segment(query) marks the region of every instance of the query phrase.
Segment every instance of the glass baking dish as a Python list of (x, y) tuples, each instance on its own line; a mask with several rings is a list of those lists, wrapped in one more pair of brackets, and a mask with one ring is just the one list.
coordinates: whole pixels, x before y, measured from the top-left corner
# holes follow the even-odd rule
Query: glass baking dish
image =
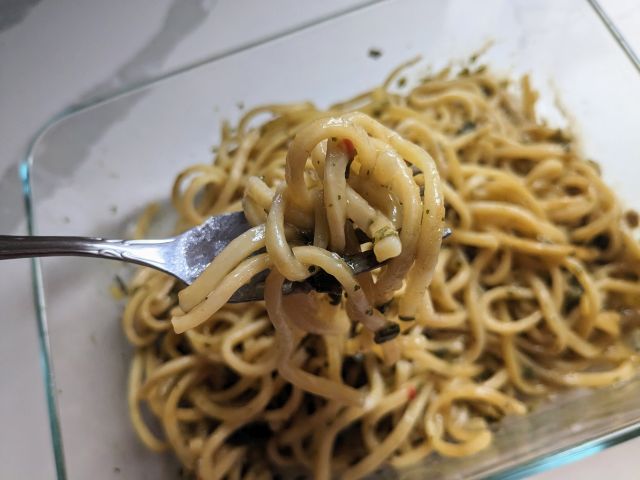
[[(35, 138), (22, 171), (32, 231), (43, 234), (125, 236), (134, 218), (152, 201), (167, 201), (174, 176), (187, 165), (209, 161), (222, 119), (236, 120), (244, 108), (264, 103), (311, 100), (323, 107), (379, 84), (394, 67), (418, 54), (423, 62), (410, 74), (417, 77), (450, 63), (463, 61), (488, 42), (493, 43), (481, 60), (509, 76), (530, 72), (535, 86), (541, 90), (542, 111), (553, 123), (569, 121), (580, 134), (585, 152), (603, 166), (605, 177), (627, 204), (640, 206), (640, 195), (635, 179), (640, 178), (640, 162), (629, 162), (631, 152), (639, 152), (640, 80), (632, 64), (585, 0), (516, 0), (409, 0), (375, 2), (231, 53), (71, 111), (55, 120)], [(60, 479), (108, 477), (169, 479), (178, 477), (178, 467), (170, 457), (151, 453), (137, 440), (129, 423), (125, 392), (131, 348), (125, 342), (118, 321), (122, 308), (109, 294), (109, 285), (126, 267), (110, 261), (52, 258), (34, 262), (34, 279), (44, 352), (49, 334), (52, 362), (47, 376), (53, 440)], [(516, 478), (576, 459), (640, 434), (640, 380), (602, 390), (564, 394), (523, 418), (508, 418), (498, 426), (494, 444), (484, 452), (466, 459), (429, 458), (427, 462), (399, 474), (401, 478)], [(571, 112), (568, 120), (560, 112)]]

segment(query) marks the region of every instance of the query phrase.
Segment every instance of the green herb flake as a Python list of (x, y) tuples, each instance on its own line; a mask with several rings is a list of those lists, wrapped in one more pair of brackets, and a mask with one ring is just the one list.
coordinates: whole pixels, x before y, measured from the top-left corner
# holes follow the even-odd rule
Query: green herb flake
[(535, 375), (533, 369), (525, 364), (522, 369), (522, 375), (525, 379), (530, 380), (534, 379)]
[(461, 135), (474, 131), (477, 127), (476, 123), (472, 121), (465, 121), (461, 128), (460, 127), (456, 133), (456, 135)]
[(382, 56), (382, 52), (379, 48), (371, 47), (368, 51), (368, 56), (373, 59), (377, 59), (381, 57)]
[(393, 236), (398, 236), (398, 233), (392, 228), (388, 226), (383, 226), (375, 232), (374, 232), (373, 236), (374, 238), (374, 242), (376, 242), (388, 237)]
[(391, 322), (374, 333), (374, 342), (378, 344), (394, 339), (400, 332), (400, 327), (397, 323)]

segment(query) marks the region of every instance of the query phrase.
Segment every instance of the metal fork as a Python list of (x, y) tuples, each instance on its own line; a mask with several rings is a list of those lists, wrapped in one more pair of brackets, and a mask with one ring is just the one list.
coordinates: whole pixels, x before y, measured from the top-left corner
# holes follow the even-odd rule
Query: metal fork
[[(84, 237), (46, 236), (12, 236), (0, 235), (0, 260), (31, 257), (60, 256), (81, 256), (105, 258), (151, 267), (173, 276), (188, 285), (192, 283), (218, 254), (235, 238), (250, 228), (242, 211), (211, 217), (203, 224), (172, 238), (156, 240), (118, 240)], [(282, 289), (285, 294), (302, 291), (316, 290), (336, 294), (340, 292), (339, 284), (329, 275), (319, 272), (303, 282), (287, 282)], [(236, 303), (262, 299), (266, 271), (254, 276), (251, 282), (240, 289), (231, 297), (230, 302)], [(356, 274), (372, 270), (381, 266), (371, 251), (342, 257)]]

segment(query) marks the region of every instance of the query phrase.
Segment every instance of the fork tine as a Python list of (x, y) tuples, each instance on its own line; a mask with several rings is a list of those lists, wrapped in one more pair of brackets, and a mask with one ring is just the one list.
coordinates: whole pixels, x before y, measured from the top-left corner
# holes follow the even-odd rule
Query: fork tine
[[(311, 276), (306, 280), (302, 282), (296, 282), (286, 281), (283, 286), (283, 294), (300, 293), (306, 293), (313, 290), (325, 293), (330, 293), (337, 294), (341, 293), (341, 288), (338, 282), (331, 276), (320, 270), (319, 272)], [(270, 270), (264, 270), (254, 276), (250, 282), (244, 285), (233, 294), (228, 303), (239, 303), (264, 299), (264, 283)], [(376, 261), (372, 250), (358, 254), (350, 255), (343, 257), (345, 261), (354, 272), (356, 274), (375, 269), (383, 265)]]
[[(302, 282), (296, 282), (286, 281), (283, 286), (283, 294), (300, 293), (307, 293), (313, 290), (334, 295), (341, 295), (341, 285), (332, 277), (321, 270)], [(251, 281), (237, 290), (229, 300), (229, 303), (239, 303), (264, 299), (264, 283), (270, 270), (264, 270), (253, 277)], [(355, 254), (345, 255), (342, 258), (353, 271), (355, 275), (365, 272), (370, 271), (383, 266), (385, 262), (380, 263), (376, 260), (374, 251), (370, 250), (365, 252)], [(448, 238), (452, 233), (451, 229), (447, 227), (443, 231), (443, 239)]]

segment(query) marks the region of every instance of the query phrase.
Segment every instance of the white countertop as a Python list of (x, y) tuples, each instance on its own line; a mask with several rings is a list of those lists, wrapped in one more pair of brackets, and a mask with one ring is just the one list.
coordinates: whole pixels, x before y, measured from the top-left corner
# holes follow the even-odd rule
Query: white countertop
[[(290, 26), (308, 22), (334, 12), (367, 2), (363, 0), (326, 0), (322, 2), (287, 0), (264, 2), (245, 0), (112, 0), (50, 0), (0, 1), (0, 223), (3, 233), (25, 233), (22, 198), (17, 179), (17, 166), (30, 138), (44, 122), (70, 104), (191, 63), (209, 58), (246, 40), (248, 34), (257, 39)], [(0, 337), (0, 432), (0, 478), (55, 478), (42, 380), (38, 359), (37, 336), (28, 261), (14, 260), (0, 263), (3, 333)], [(576, 463), (534, 476), (538, 480), (557, 480), (566, 478), (599, 479), (608, 476), (618, 479), (638, 479), (640, 439), (635, 439)], [(636, 51), (640, 51), (640, 4), (635, 0), (600, 0)], [(96, 472), (96, 479), (113, 478), (114, 472)]]

